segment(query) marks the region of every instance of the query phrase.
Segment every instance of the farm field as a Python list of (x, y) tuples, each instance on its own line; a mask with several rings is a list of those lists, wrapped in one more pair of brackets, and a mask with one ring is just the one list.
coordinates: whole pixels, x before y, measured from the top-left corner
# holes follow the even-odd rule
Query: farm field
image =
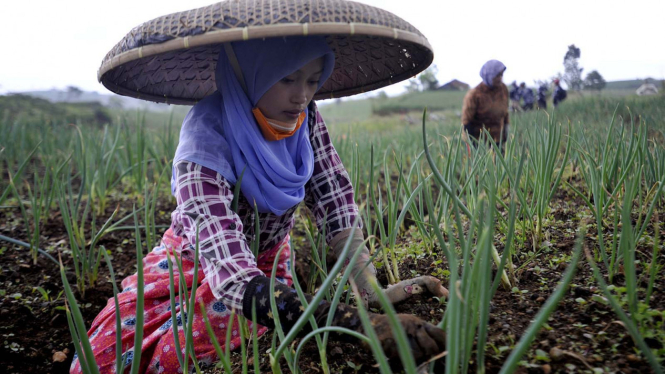
[[(662, 372), (665, 361), (665, 223), (665, 96), (636, 97), (619, 90), (571, 98), (554, 111), (511, 114), (511, 132), (504, 155), (485, 145), (471, 150), (460, 136), (459, 114), (463, 92), (426, 92), (402, 97), (328, 103), (320, 107), (355, 190), (366, 236), (383, 286), (420, 275), (432, 275), (442, 280), (451, 293), (446, 301), (422, 294), (394, 307), (395, 312), (415, 315), (435, 324), (442, 323), (448, 340), (446, 356), (428, 365), (431, 372), (462, 373), (641, 373)], [(70, 117), (49, 117), (49, 111), (32, 116), (0, 115), (0, 236), (0, 335), (0, 366), (8, 373), (66, 373), (76, 351), (71, 339), (80, 339), (81, 327), (69, 327), (79, 311), (86, 328), (115, 294), (106, 258), (111, 262), (116, 283), (137, 271), (137, 251), (146, 256), (168, 226), (176, 202), (170, 194), (171, 161), (176, 148), (182, 113), (154, 118), (151, 113), (112, 112), (110, 125), (96, 124), (92, 113), (88, 122), (73, 122)], [(301, 347), (299, 338), (292, 347), (280, 333), (268, 333), (257, 340), (257, 355), (249, 342), (246, 361), (240, 351), (231, 353), (226, 363), (200, 370), (207, 373), (246, 372), (280, 370), (291, 373), (297, 365), (303, 373), (416, 372), (414, 362), (384, 363), (368, 349), (358, 349), (360, 344), (313, 338)], [(319, 262), (322, 238), (303, 205), (299, 210), (292, 238), (299, 284), (305, 292), (329, 285), (321, 294), (347, 303), (352, 292), (338, 280), (343, 275)], [(273, 363), (276, 352), (283, 356)]]

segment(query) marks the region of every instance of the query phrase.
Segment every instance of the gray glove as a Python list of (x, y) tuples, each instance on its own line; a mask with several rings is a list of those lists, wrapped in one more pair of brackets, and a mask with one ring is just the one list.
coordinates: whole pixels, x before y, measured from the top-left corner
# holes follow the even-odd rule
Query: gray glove
[[(355, 230), (351, 244), (351, 249), (347, 256), (345, 266), (349, 265), (350, 260), (353, 256), (357, 248), (362, 247), (361, 252), (355, 263), (351, 264), (352, 268), (352, 276), (362, 297), (362, 301), (365, 307), (378, 308), (380, 305), (378, 296), (374, 291), (370, 284), (370, 280), (376, 281), (376, 270), (374, 266), (370, 261), (370, 256), (368, 248), (363, 245), (364, 238), (361, 230)], [(435, 296), (440, 297), (448, 297), (448, 290), (441, 285), (441, 281), (434, 277), (430, 276), (421, 276), (416, 278), (405, 280), (390, 286), (383, 291), (392, 304), (404, 301), (413, 295), (422, 293), (426, 290)], [(329, 245), (331, 249), (328, 254), (327, 258), (328, 264), (336, 262), (344, 247), (348, 238), (351, 233), (351, 229), (342, 231), (338, 234), (330, 241)]]

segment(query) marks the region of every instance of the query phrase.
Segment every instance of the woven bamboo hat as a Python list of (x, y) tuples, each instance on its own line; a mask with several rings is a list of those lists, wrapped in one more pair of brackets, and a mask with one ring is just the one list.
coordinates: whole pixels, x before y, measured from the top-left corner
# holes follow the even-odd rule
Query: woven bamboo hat
[(163, 16), (144, 23), (134, 28), (106, 55), (98, 71), (98, 80), (110, 90), (118, 94), (156, 102), (192, 105), (216, 91), (215, 72), (217, 58), (224, 43), (251, 39), (293, 36), (324, 35), (336, 56), (335, 68), (330, 78), (315, 95), (315, 99), (336, 98), (371, 91), (410, 78), (427, 68), (433, 60), (433, 51), (427, 39), (413, 26), (390, 12), (355, 2), (342, 0), (228, 0), (205, 7)]

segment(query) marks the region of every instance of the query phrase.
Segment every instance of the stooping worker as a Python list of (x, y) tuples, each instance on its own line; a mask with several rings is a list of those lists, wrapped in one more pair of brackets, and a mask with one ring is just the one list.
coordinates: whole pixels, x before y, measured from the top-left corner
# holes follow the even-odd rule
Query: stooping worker
[[(359, 61), (392, 54), (377, 47), (392, 48), (396, 27), (408, 28), (413, 35), (417, 30), (399, 19), (390, 28), (390, 43), (377, 43), (377, 38), (355, 36), (351, 40), (348, 23), (326, 24), (326, 32), (334, 38), (312, 35), (293, 36), (292, 29), (284, 28), (289, 36), (281, 36), (279, 22), (270, 29), (274, 37), (254, 39), (237, 32), (237, 41), (212, 44), (194, 51), (188, 48), (175, 49), (165, 61), (173, 65), (173, 53), (180, 53), (183, 69), (196, 79), (214, 78), (215, 90), (200, 99), (184, 119), (173, 164), (172, 192), (177, 201), (171, 224), (160, 242), (144, 259), (145, 285), (145, 321), (142, 347), (133, 347), (136, 301), (137, 274), (123, 280), (119, 311), (115, 309), (113, 298), (94, 321), (89, 333), (95, 357), (103, 373), (113, 372), (115, 363), (115, 316), (119, 312), (123, 326), (122, 337), (125, 362), (130, 365), (136, 349), (141, 349), (141, 373), (174, 373), (181, 369), (175, 351), (169, 289), (168, 255), (181, 258), (187, 286), (191, 291), (195, 261), (200, 262), (196, 300), (204, 304), (216, 337), (222, 346), (233, 350), (239, 347), (238, 321), (230, 321), (232, 311), (251, 320), (254, 301), (260, 336), (275, 325), (269, 299), (275, 298), (282, 329), (287, 332), (303, 313), (303, 305), (292, 287), (289, 234), (294, 225), (296, 208), (302, 201), (312, 213), (336, 260), (348, 262), (354, 251), (345, 259), (338, 258), (359, 216), (349, 176), (333, 146), (324, 121), (312, 98), (331, 79), (327, 96), (339, 89), (341, 96), (362, 91), (357, 79), (345, 79), (347, 65), (358, 63), (349, 59), (345, 45), (354, 40), (358, 51), (367, 50)], [(444, 350), (444, 331), (412, 315), (399, 315), (416, 359), (423, 360)], [(378, 298), (369, 283), (377, 280), (361, 230), (356, 228), (350, 247), (362, 251), (358, 261), (350, 264), (364, 305), (378, 307)], [(383, 291), (391, 302), (406, 300), (416, 290), (427, 290), (439, 297), (447, 296), (447, 291), (435, 277), (424, 276), (394, 284)], [(325, 300), (316, 309), (313, 318), (322, 325), (330, 313), (334, 314), (333, 324), (363, 333), (357, 308), (342, 304), (333, 311)], [(193, 319), (193, 348), (198, 361), (208, 365), (218, 359), (197, 307)], [(370, 317), (386, 354), (394, 359), (398, 355), (386, 315), (370, 313)], [(223, 21), (242, 28), (243, 20), (229, 20), (225, 7), (233, 7), (236, 2), (221, 3), (186, 14), (226, 15)], [(199, 100), (196, 89), (167, 91), (162, 94), (172, 100), (179, 92), (181, 102)], [(101, 79), (107, 87), (125, 83), (116, 65), (107, 69), (115, 73)], [(383, 10), (349, 2), (344, 11), (364, 11), (372, 24), (372, 15)], [(333, 7), (310, 3), (323, 22)], [(269, 286), (273, 265), (280, 250), (276, 275), (277, 282), (273, 294)], [(206, 51), (217, 53), (212, 72), (206, 71)], [(234, 187), (242, 176), (237, 210), (232, 209)], [(260, 234), (254, 232), (254, 202), (258, 206)], [(374, 76), (374, 87), (389, 84), (386, 77)], [(248, 245), (253, 240), (259, 240), (259, 254), (255, 256)], [(162, 17), (160, 23), (173, 19), (181, 26), (181, 14)], [(187, 316), (178, 304), (178, 327)], [(81, 372), (79, 361), (73, 360), (71, 373)], [(228, 327), (233, 323), (232, 341), (225, 341)], [(200, 256), (194, 257), (197, 227)], [(309, 31), (315, 30), (317, 19), (309, 19)], [(183, 328), (177, 330), (181, 343), (185, 338)], [(415, 48), (411, 43), (404, 42), (399, 48)], [(414, 75), (407, 72), (386, 72), (393, 74), (402, 73), (405, 78)], [(241, 8), (261, 4), (247, 1)], [(192, 73), (192, 66), (200, 66), (200, 71)], [(144, 63), (153, 65), (158, 56)], [(279, 6), (295, 6), (280, 1)], [(188, 74), (172, 74), (182, 78)], [(175, 284), (180, 281), (176, 271)], [(261, 21), (271, 23), (271, 17)]]
[(547, 95), (546, 95), (548, 90), (547, 86), (544, 84), (538, 88), (537, 100), (538, 108), (544, 110), (548, 109), (547, 108)]
[(520, 85), (520, 91), (524, 102), (522, 108), (524, 111), (528, 111), (532, 110), (535, 102), (535, 98), (532, 89), (526, 86), (526, 85), (523, 81)]
[(483, 65), (480, 72), (482, 82), (467, 93), (463, 101), (462, 118), (462, 125), (472, 144), (476, 145), (482, 133), (486, 129), (496, 144), (501, 146), (502, 150), (506, 141), (509, 128), (508, 102), (509, 98), (507, 87), (502, 83), (503, 73), (506, 69), (505, 65), (497, 60), (490, 60)]
[(521, 99), (521, 95), (520, 88), (517, 84), (515, 80), (511, 83), (511, 87), (509, 92), (510, 102), (510, 108), (512, 112), (518, 112), (522, 111), (521, 104), (520, 106)]

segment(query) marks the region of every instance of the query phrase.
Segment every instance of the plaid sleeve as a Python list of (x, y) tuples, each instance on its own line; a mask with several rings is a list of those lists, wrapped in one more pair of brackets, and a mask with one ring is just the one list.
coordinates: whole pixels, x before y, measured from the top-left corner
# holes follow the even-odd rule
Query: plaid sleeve
[(252, 277), (265, 275), (257, 268), (255, 258), (248, 245), (243, 230), (243, 225), (238, 215), (230, 209), (233, 196), (231, 185), (218, 173), (195, 163), (185, 161), (175, 164), (177, 209), (172, 214), (173, 230), (176, 235), (186, 237), (190, 243), (195, 243), (197, 226), (199, 223), (199, 260), (214, 297), (223, 301), (227, 306), (242, 312), (244, 292)]
[(336, 234), (345, 229), (351, 228), (359, 214), (349, 176), (340, 159), (332, 143), (324, 121), (313, 101), (309, 108), (314, 114), (310, 120), (310, 139), (314, 154), (314, 168), (312, 177), (306, 186), (305, 203), (314, 215), (319, 230), (323, 229), (325, 218), (326, 242), (330, 241)]

